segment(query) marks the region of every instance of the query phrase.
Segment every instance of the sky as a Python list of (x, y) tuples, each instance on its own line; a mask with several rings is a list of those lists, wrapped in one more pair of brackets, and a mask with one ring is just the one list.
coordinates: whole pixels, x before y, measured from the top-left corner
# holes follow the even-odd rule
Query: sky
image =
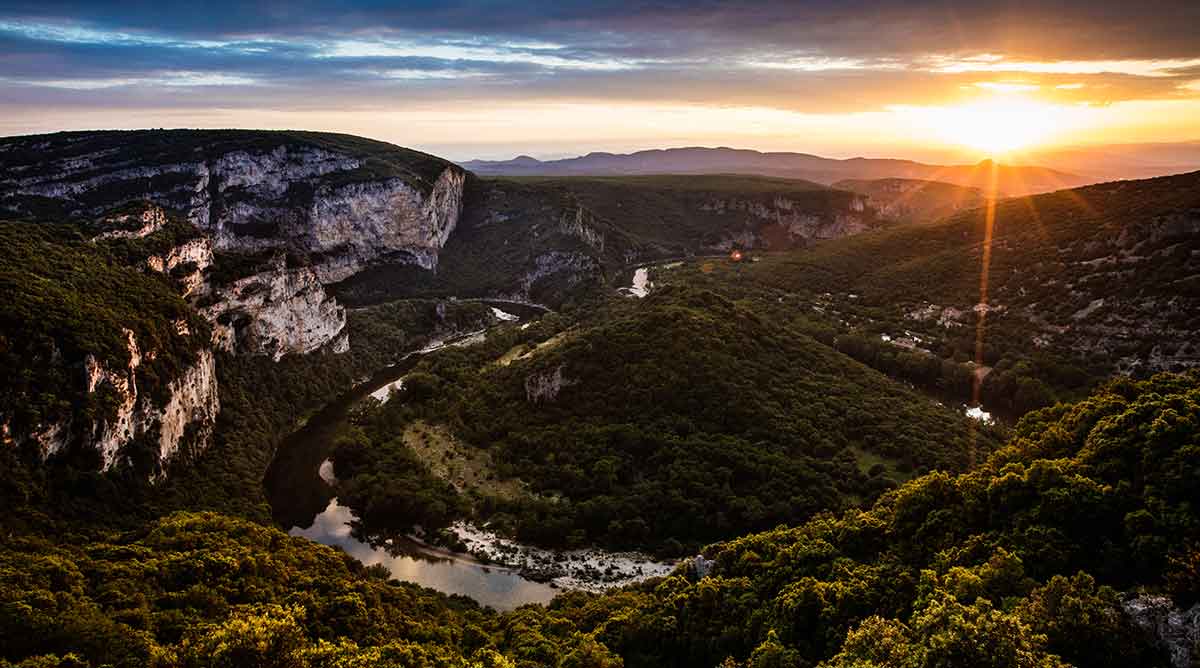
[(1087, 0), (936, 2), (905, 0), (590, 2), (451, 2), (188, 2), (127, 0), (123, 2), (0, 2), (0, 136), (95, 128), (200, 127), (292, 128), (337, 131), (373, 137), (455, 159), (566, 156), (590, 152), (701, 145), (809, 152), (838, 157), (976, 158), (1060, 145), (1200, 140), (1200, 3), (1195, 0)]

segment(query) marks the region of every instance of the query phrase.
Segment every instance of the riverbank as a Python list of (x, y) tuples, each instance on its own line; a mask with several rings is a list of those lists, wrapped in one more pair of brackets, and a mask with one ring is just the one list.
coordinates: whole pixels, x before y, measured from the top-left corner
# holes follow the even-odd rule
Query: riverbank
[(529, 580), (549, 583), (559, 589), (598, 592), (669, 574), (678, 563), (674, 561), (655, 561), (648, 555), (637, 552), (610, 552), (596, 548), (562, 551), (550, 550), (523, 544), (467, 522), (456, 522), (449, 530), (465, 546), (467, 552), (482, 561), (493, 563), (515, 570)]

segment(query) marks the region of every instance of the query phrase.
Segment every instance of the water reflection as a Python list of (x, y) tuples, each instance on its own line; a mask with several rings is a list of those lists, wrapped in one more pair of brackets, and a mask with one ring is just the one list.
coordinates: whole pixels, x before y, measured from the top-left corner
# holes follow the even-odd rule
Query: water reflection
[(317, 515), (308, 529), (293, 527), (288, 534), (339, 548), (367, 566), (382, 564), (395, 578), (416, 583), (445, 593), (466, 595), (485, 605), (501, 610), (509, 610), (528, 603), (546, 604), (558, 592), (548, 585), (527, 580), (508, 569), (484, 565), (467, 557), (424, 547), (414, 543), (398, 548), (375, 547), (354, 537), (350, 524), (355, 518), (351, 510), (332, 498), (323, 512)]

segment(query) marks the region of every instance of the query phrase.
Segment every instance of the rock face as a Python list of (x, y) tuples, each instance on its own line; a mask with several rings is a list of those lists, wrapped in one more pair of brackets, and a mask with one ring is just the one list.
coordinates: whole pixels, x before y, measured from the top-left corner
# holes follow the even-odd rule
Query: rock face
[(1174, 668), (1188, 668), (1193, 665), (1193, 658), (1200, 658), (1200, 605), (1196, 605), (1185, 611), (1176, 608), (1168, 597), (1151, 595), (1133, 595), (1122, 600), (1122, 607), (1138, 627), (1142, 629), (1152, 641), (1166, 652)]
[(449, 166), (437, 180), (427, 196), (397, 179), (374, 183), (353, 184), (339, 188), (324, 188), (317, 193), (302, 230), (294, 231), (304, 240), (305, 250), (334, 256), (317, 265), (316, 270), (323, 283), (340, 281), (357, 272), (378, 257), (398, 254), (427, 269), (436, 268), (438, 250), (443, 246), (456, 226), (461, 211), (465, 174)]
[(836, 238), (866, 231), (873, 220), (867, 212), (866, 197), (854, 196), (844, 209), (815, 213), (801, 203), (785, 197), (776, 197), (770, 203), (755, 199), (731, 198), (713, 199), (700, 205), (699, 210), (717, 215), (741, 215), (747, 223), (743, 232), (729, 235), (711, 247), (725, 252), (734, 247), (772, 249), (790, 248), (810, 241)]
[[(46, 197), (63, 201), (73, 213), (98, 214), (111, 207), (143, 199), (177, 211), (211, 238), (216, 250), (244, 251), (277, 248), (319, 256), (318, 266), (328, 262), (330, 274), (321, 274), (325, 282), (340, 280), (362, 266), (343, 261), (346, 255), (363, 264), (388, 253), (408, 253), (433, 258), (452, 232), (461, 212), (465, 173), (448, 162), (430, 184), (399, 176), (371, 178), (363, 175), (364, 160), (356, 156), (300, 144), (286, 144), (262, 151), (236, 150), (202, 160), (182, 160), (151, 165), (123, 162), (106, 169), (108, 155), (67, 156), (49, 165), (46, 176), (16, 177), (3, 182), (12, 197)], [(145, 236), (150, 230), (114, 234)], [(129, 185), (140, 182), (145, 186), (134, 191)]]
[(578, 239), (594, 250), (600, 253), (604, 252), (605, 237), (596, 227), (591, 215), (586, 209), (580, 207), (575, 209), (574, 215), (566, 211), (560, 216), (559, 228), (560, 232)]
[(212, 350), (200, 350), (194, 362), (168, 383), (160, 397), (151, 396), (139, 388), (137, 380), (139, 368), (147, 355), (152, 355), (154, 351), (143, 351), (132, 331), (126, 330), (129, 361), (127, 368), (106, 368), (91, 354), (84, 361), (85, 386), (87, 394), (106, 393), (110, 399), (111, 411), (89, 423), (66, 422), (53, 424), (33, 435), (44, 460), (74, 443), (95, 449), (100, 456), (100, 469), (106, 471), (117, 465), (131, 442), (141, 441), (155, 453), (156, 459), (149, 474), (153, 481), (164, 477), (169, 465), (179, 458), (197, 454), (207, 447), (219, 408), (215, 361)]
[[(340, 136), (299, 133), (169, 131), (124, 133), (78, 133), (68, 136), (19, 138), (6, 142), (0, 158), (0, 209), (22, 211), (30, 201), (55, 200), (68, 215), (91, 217), (131, 202), (147, 201), (179, 213), (206, 237), (149, 260), (151, 269), (168, 273), (183, 265), (200, 272), (223, 257), (274, 250), (305, 259), (303, 271), (274, 263), (251, 279), (240, 279), (231, 285), (210, 285), (211, 296), (225, 303), (204, 309), (215, 318), (229, 316), (217, 327), (221, 346), (239, 351), (274, 355), (308, 352), (337, 338), (345, 322), (343, 310), (325, 292), (323, 285), (343, 280), (378, 261), (413, 263), (430, 270), (437, 266), (438, 253), (456, 227), (462, 211), (466, 172), (448, 162), (393, 146)], [(160, 229), (166, 220), (151, 217), (100, 235), (97, 239), (145, 237)], [(193, 272), (183, 287), (188, 297), (204, 292), (203, 275)]]
[(864, 199), (862, 205), (875, 209), (882, 218), (903, 222), (930, 222), (962, 210), (983, 206), (987, 200), (980, 189), (956, 185), (937, 181), (899, 178), (871, 179), (849, 179), (834, 183), (832, 187), (860, 194)]
[(309, 353), (336, 339), (346, 324), (345, 309), (326, 293), (315, 271), (307, 267), (287, 269), (281, 255), (272, 269), (254, 274), (213, 290), (215, 302), (200, 311), (214, 323), (214, 343), (220, 349), (230, 352), (245, 352), (271, 355), (276, 360), (289, 353)]
[[(36, 427), (33, 434), (13, 434), (2, 418), (5, 441), (32, 441), (44, 459), (75, 446), (95, 449), (103, 471), (132, 460), (153, 479), (162, 479), (170, 465), (206, 448), (219, 409), (215, 351), (280, 357), (323, 349), (341, 353), (349, 349), (345, 310), (325, 288), (377, 262), (410, 263), (432, 270), (461, 216), (466, 172), (449, 162), (394, 146), (340, 135), (230, 131), (81, 132), (0, 140), (0, 214), (89, 221), (92, 243), (117, 245), (141, 270), (167, 275), (185, 299), (212, 324), (212, 332), (187, 368), (171, 370), (172, 379), (148, 374), (150, 390), (138, 386), (139, 367), (159, 353), (126, 329), (129, 365), (111, 369), (90, 353), (83, 361), (79, 386), (103, 412)], [(194, 337), (182, 319), (175, 325), (182, 338)], [(81, 373), (78, 359), (64, 364), (69, 374)]]
[(530, 403), (537, 404), (554, 401), (558, 396), (564, 386), (571, 385), (570, 381), (565, 381), (563, 375), (563, 366), (559, 365), (552, 369), (527, 375), (524, 383), (527, 399)]
[(539, 282), (552, 278), (557, 278), (568, 288), (599, 274), (601, 270), (598, 261), (592, 256), (584, 253), (563, 251), (550, 251), (536, 256), (533, 260), (533, 265), (520, 278), (520, 293), (516, 296), (522, 300), (528, 299), (531, 292)]
[(152, 255), (147, 258), (146, 264), (149, 269), (156, 272), (175, 276), (179, 282), (182, 295), (186, 298), (198, 295), (206, 289), (204, 271), (213, 265), (213, 252), (211, 240), (207, 238), (199, 238), (186, 241), (161, 254)]

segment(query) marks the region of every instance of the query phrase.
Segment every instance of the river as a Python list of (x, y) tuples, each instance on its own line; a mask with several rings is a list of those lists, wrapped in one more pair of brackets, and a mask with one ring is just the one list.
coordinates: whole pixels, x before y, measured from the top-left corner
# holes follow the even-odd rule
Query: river
[(331, 498), (323, 511), (311, 520), (311, 526), (292, 528), (289, 534), (339, 548), (365, 565), (384, 565), (395, 579), (412, 582), (449, 594), (459, 594), (471, 597), (479, 603), (500, 610), (509, 610), (527, 603), (547, 604), (559, 591), (547, 584), (529, 580), (513, 569), (485, 565), (466, 555), (457, 554), (411, 541), (390, 541), (387, 545), (374, 546), (354, 535), (350, 523), (356, 520), (351, 510)]
[[(408, 355), (327, 404), (281, 444), (263, 482), (275, 521), (293, 535), (340, 548), (366, 565), (382, 564), (395, 577), (447, 593), (464, 595), (501, 611), (530, 603), (546, 604), (561, 588), (596, 590), (670, 572), (674, 564), (650, 561), (637, 554), (612, 554), (593, 549), (559, 553), (511, 542), (470, 524), (458, 522), (452, 529), (477, 553), (509, 561), (523, 570), (482, 563), (469, 555), (452, 553), (414, 540), (391, 540), (375, 545), (353, 530), (354, 516), (351, 509), (338, 503), (335, 497), (336, 472), (329, 460), (336, 438), (348, 425), (348, 415), (355, 404), (370, 396), (386, 401), (391, 389), (401, 386), (403, 378), (425, 355), (448, 346), (472, 344), (487, 335), (483, 330), (436, 341)], [(485, 302), (497, 310), (496, 317), (505, 323), (531, 319), (545, 312), (537, 307), (505, 302)], [(537, 582), (521, 574), (534, 572), (540, 575)]]

